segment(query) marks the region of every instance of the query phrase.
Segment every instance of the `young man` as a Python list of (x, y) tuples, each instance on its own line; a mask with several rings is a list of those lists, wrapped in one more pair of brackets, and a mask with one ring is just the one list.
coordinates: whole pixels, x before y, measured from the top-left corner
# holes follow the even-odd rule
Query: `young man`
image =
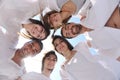
[(12, 49), (11, 52), (12, 54), (14, 52), (13, 56), (10, 57), (12, 58), (9, 58), (5, 60), (5, 59), (2, 61), (0, 63), (1, 67), (0, 65), (0, 80), (16, 80), (17, 79), (25, 73), (25, 67), (23, 61), (23, 59), (29, 56), (34, 56), (41, 52), (41, 51), (43, 47), (43, 43), (42, 45), (41, 41), (36, 40), (32, 40), (32, 41), (25, 43), (22, 48), (18, 49), (13, 51)]
[(57, 61), (57, 56), (54, 51), (50, 51), (46, 53), (42, 60), (42, 66), (41, 73), (31, 72), (28, 73), (22, 76), (23, 77), (19, 80), (51, 80), (50, 77), (51, 73), (53, 70)]
[(96, 29), (91, 29), (84, 26), (80, 24), (71, 23), (64, 25), (64, 26), (61, 31), (61, 33), (63, 36), (64, 37), (68, 38), (72, 38), (77, 36), (86, 32), (88, 32), (89, 37), (93, 40), (90, 40), (88, 43), (89, 47), (93, 47), (97, 49), (99, 49), (100, 53), (104, 54), (103, 55), (111, 57), (115, 59), (118, 59), (120, 55), (119, 53), (120, 51), (119, 44), (120, 46), (120, 38), (118, 37), (120, 34), (120, 30), (118, 29), (116, 29), (108, 27), (103, 27)]

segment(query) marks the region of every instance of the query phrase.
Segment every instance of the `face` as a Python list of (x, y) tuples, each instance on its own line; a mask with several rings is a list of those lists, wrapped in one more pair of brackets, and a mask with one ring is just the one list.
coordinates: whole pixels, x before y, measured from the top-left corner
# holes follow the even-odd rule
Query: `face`
[(25, 43), (25, 44), (21, 49), (21, 56), (24, 57), (30, 56), (34, 56), (40, 52), (41, 50), (40, 45), (39, 47), (39, 43), (34, 41), (35, 42), (29, 42)]
[(51, 24), (55, 29), (59, 27), (61, 24), (62, 26), (62, 19), (60, 13), (53, 13), (55, 14), (51, 14), (49, 18), (49, 21)]
[(45, 58), (44, 64), (44, 68), (49, 70), (54, 69), (54, 67), (56, 63), (57, 60), (55, 55), (51, 54), (51, 55)]
[(80, 32), (80, 28), (79, 27), (74, 24), (76, 23), (69, 23), (71, 24), (66, 24), (62, 29), (62, 33), (64, 37), (66, 37), (70, 38), (71, 37), (72, 38), (77, 36)]
[(29, 25), (30, 27), (28, 31), (30, 34), (31, 35), (36, 38), (39, 39), (44, 39), (46, 35), (45, 29), (41, 26), (36, 24), (31, 24)]
[(59, 38), (54, 41), (54, 46), (58, 52), (58, 53), (62, 53), (64, 55), (67, 50), (68, 50), (68, 46), (67, 45), (62, 39)]

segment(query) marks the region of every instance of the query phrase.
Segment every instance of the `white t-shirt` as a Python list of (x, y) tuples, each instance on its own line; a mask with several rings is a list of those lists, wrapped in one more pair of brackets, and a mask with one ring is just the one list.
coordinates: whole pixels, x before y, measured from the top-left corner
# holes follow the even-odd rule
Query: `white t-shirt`
[(5, 60), (4, 62), (3, 60), (1, 64), (0, 62), (0, 80), (14, 80), (21, 76), (25, 73), (25, 69), (24, 64), (21, 66), (17, 65), (14, 61), (10, 60)]
[[(63, 77), (62, 76), (63, 80), (81, 80), (79, 79), (84, 80), (118, 80), (118, 76), (117, 78), (114, 73), (107, 68), (104, 67), (96, 61), (94, 62), (89, 61), (89, 59), (88, 59), (83, 55), (86, 54), (84, 51), (78, 51), (71, 60), (66, 66), (66, 68), (65, 66), (66, 71), (64, 70), (60, 73), (63, 75), (67, 75)], [(88, 51), (87, 48), (86, 50)], [(78, 49), (80, 49), (79, 47)], [(71, 77), (73, 78), (70, 78)]]
[(40, 73), (34, 72), (30, 72), (25, 74), (20, 78), (23, 80), (51, 80), (51, 79)]

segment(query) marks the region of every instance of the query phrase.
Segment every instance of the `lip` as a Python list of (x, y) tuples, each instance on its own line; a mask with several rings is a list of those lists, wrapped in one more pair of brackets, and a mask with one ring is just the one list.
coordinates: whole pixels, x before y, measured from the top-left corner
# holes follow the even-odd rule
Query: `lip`
[(72, 32), (76, 34), (79, 33), (79, 28), (77, 27), (73, 27), (72, 30)]

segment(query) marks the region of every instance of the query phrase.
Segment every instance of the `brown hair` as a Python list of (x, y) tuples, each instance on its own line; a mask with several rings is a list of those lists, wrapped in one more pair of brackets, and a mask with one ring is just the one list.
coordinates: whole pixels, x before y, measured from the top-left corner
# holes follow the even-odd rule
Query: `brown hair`
[[(54, 29), (54, 27), (51, 27), (53, 26), (49, 23), (51, 22), (48, 22), (48, 20), (50, 16), (51, 15), (55, 13), (61, 13), (62, 11), (59, 12), (55, 10), (53, 10), (47, 13), (43, 16), (41, 14), (44, 24), (46, 25), (44, 26), (49, 26), (51, 28), (49, 29)], [(68, 21), (72, 16), (73, 15), (70, 16), (61, 22), (63, 23), (67, 23)]]

